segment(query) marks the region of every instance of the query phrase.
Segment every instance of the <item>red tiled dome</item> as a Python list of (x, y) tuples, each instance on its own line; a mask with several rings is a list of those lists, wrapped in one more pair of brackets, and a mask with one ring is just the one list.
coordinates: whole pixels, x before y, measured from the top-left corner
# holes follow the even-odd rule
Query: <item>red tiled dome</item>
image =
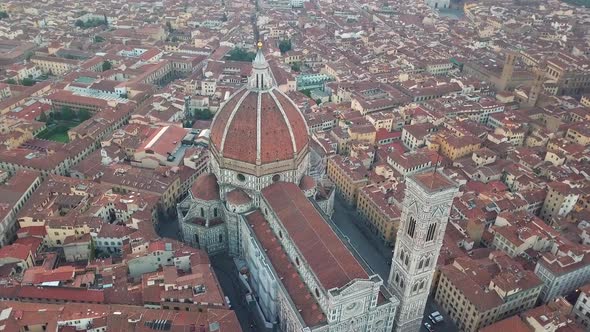
[(219, 187), (216, 176), (213, 174), (201, 174), (195, 181), (191, 188), (191, 193), (194, 198), (203, 200), (207, 201), (218, 200), (220, 199), (219, 192)]
[(302, 152), (306, 152), (308, 141), (308, 129), (304, 118), (293, 102), (279, 90), (273, 87), (267, 90), (256, 90), (243, 88), (234, 94), (218, 112), (212, 123), (210, 141), (213, 149), (222, 157), (252, 164), (262, 164), (293, 159)]
[(302, 178), (299, 185), (300, 189), (305, 190), (303, 191), (314, 189), (316, 186), (316, 182), (314, 178), (310, 176), (306, 175), (302, 177)]
[(227, 202), (233, 205), (241, 205), (248, 204), (251, 202), (251, 198), (243, 191), (240, 189), (234, 189), (226, 194), (226, 198)]

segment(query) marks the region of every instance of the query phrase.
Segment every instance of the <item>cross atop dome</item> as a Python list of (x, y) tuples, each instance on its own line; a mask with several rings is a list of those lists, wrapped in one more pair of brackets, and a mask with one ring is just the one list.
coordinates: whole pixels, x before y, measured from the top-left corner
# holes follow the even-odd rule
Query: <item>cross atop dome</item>
[(257, 52), (256, 56), (253, 61), (252, 66), (252, 71), (250, 76), (248, 80), (248, 85), (249, 89), (254, 90), (268, 90), (275, 86), (274, 80), (271, 73), (269, 65), (264, 56), (262, 49), (263, 45), (262, 41), (259, 40), (257, 44)]

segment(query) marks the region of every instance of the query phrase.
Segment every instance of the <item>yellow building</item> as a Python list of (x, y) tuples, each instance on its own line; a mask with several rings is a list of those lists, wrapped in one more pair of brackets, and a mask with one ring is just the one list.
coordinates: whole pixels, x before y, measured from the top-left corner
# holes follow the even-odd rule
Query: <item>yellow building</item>
[(400, 209), (395, 205), (388, 202), (388, 197), (391, 192), (379, 187), (375, 184), (371, 184), (362, 188), (358, 191), (357, 210), (359, 214), (368, 222), (371, 229), (387, 244), (393, 244), (399, 226), (401, 213)]
[(58, 76), (62, 76), (69, 72), (75, 68), (79, 65), (79, 61), (75, 60), (60, 58), (56, 57), (40, 56), (34, 56), (29, 60), (35, 65), (45, 74), (55, 75)]
[(493, 252), (490, 256), (480, 259), (473, 259), (469, 257), (463, 257), (455, 259), (454, 263), (440, 268), (440, 280), (436, 291), (435, 300), (449, 315), (461, 331), (470, 332), (475, 332), (486, 326), (510, 316), (515, 315), (530, 308), (534, 307), (543, 285), (542, 281), (531, 271), (521, 269), (512, 259), (503, 253)]
[(557, 218), (565, 216), (574, 208), (581, 193), (580, 189), (576, 186), (573, 186), (568, 183), (562, 182), (551, 182), (547, 184), (548, 191), (541, 210), (540, 216), (546, 223), (551, 224), (555, 218)]
[(46, 244), (51, 247), (58, 247), (63, 245), (66, 238), (70, 236), (77, 237), (81, 235), (90, 233), (90, 228), (86, 223), (82, 223), (78, 222), (75, 218), (67, 219), (69, 218), (57, 218), (48, 221), (45, 226), (47, 234), (46, 240)]
[(375, 144), (376, 136), (376, 128), (372, 125), (354, 125), (349, 127), (348, 128), (348, 132), (350, 139), (355, 141), (359, 141), (371, 144)]
[(590, 124), (585, 121), (577, 124), (573, 126), (568, 129), (565, 136), (567, 140), (573, 143), (576, 143), (581, 145), (586, 146), (590, 144)]
[(328, 160), (327, 170), (328, 178), (335, 184), (336, 192), (342, 196), (350, 205), (355, 205), (357, 201), (358, 190), (369, 182), (368, 177), (368, 170), (360, 161), (354, 158), (339, 156), (341, 155), (336, 155)]
[(434, 140), (440, 147), (440, 153), (453, 161), (467, 156), (471, 156), (473, 152), (478, 151), (481, 147), (481, 140), (474, 136), (469, 135), (461, 136), (461, 137), (451, 134), (448, 135), (442, 134), (437, 136)]

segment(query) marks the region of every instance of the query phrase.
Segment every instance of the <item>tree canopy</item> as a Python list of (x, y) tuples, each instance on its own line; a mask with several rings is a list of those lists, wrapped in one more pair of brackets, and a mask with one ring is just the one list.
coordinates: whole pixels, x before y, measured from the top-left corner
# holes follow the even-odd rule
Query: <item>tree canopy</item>
[(279, 42), (279, 46), (280, 52), (284, 54), (285, 53), (291, 50), (292, 48), (291, 40), (289, 39), (284, 39)]
[(112, 67), (112, 66), (111, 62), (107, 61), (104, 61), (102, 65), (102, 71), (106, 71), (111, 69)]
[(36, 82), (36, 81), (30, 78), (25, 78), (21, 80), (21, 84), (25, 86), (31, 86), (35, 84)]
[(105, 18), (103, 19), (94, 18), (84, 21), (80, 19), (76, 20), (75, 25), (75, 26), (80, 28), (82, 29), (86, 29), (95, 27), (103, 25), (107, 27), (108, 23), (105, 16)]
[(256, 54), (253, 52), (249, 52), (242, 48), (235, 48), (229, 52), (228, 56), (228, 60), (237, 61), (246, 61), (250, 62), (255, 58)]

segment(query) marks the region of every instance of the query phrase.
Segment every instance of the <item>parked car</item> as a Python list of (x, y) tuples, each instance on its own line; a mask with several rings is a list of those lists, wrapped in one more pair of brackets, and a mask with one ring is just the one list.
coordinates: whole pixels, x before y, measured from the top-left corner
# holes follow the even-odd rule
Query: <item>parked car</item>
[(430, 332), (434, 332), (434, 330), (430, 324), (426, 322), (425, 321), (424, 325), (426, 329)]
[(433, 324), (437, 324), (443, 322), (444, 320), (444, 319), (440, 313), (441, 312), (435, 311), (429, 315), (429, 318)]

